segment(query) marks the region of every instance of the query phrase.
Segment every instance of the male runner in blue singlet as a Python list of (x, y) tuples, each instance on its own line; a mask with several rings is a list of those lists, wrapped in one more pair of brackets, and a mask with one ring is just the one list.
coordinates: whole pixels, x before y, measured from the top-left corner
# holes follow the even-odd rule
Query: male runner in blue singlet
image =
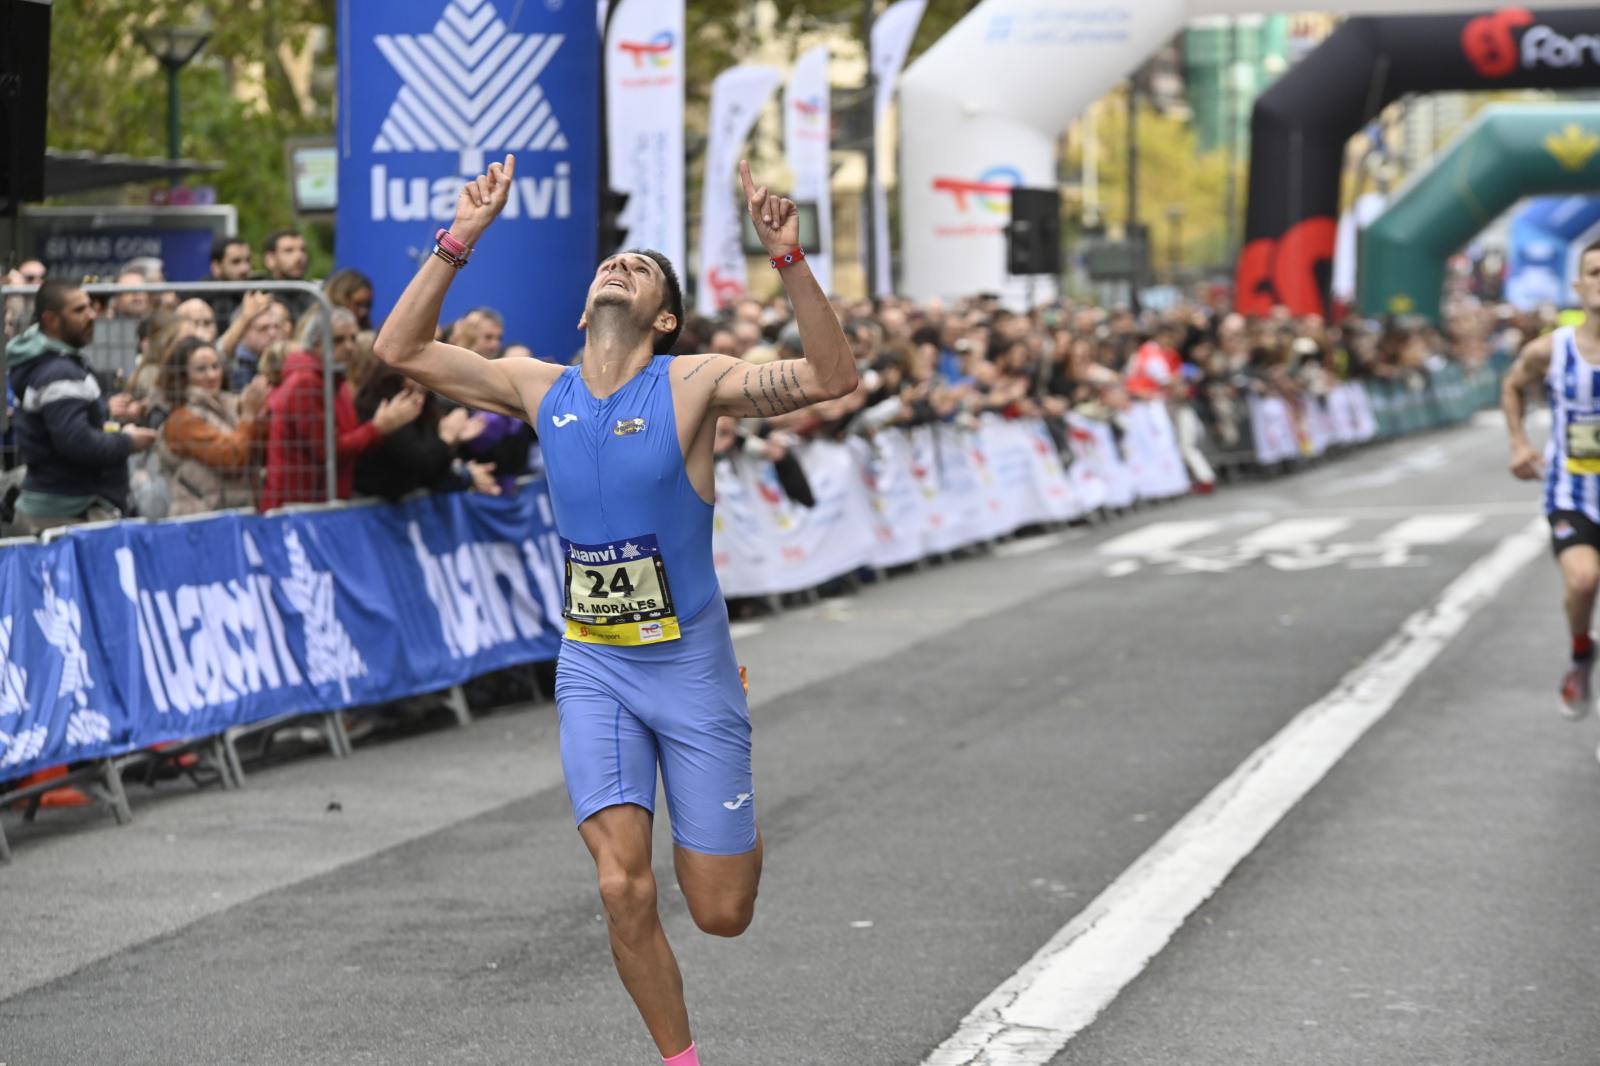
[(587, 332), (580, 366), (563, 367), (537, 360), (494, 360), (433, 340), (447, 287), (507, 200), (516, 161), (510, 156), (464, 187), (454, 223), (398, 302), (376, 342), (377, 355), (412, 379), (467, 406), (524, 418), (538, 429), (558, 531), (566, 557), (565, 596), (566, 636), (559, 656), (556, 691), (562, 762), (579, 832), (594, 858), (616, 966), (664, 1060), (672, 1066), (698, 1066), (677, 965), (658, 918), (651, 860), (651, 828), (659, 763), (674, 840), (676, 876), (696, 925), (710, 934), (737, 937), (752, 920), (762, 859), (751, 773), (750, 722), (712, 559), (713, 439), (717, 417), (772, 416), (852, 392), (858, 380), (852, 354), (837, 318), (799, 250), (796, 205), (756, 186), (742, 161), (740, 173), (752, 220), (788, 289), (806, 358), (757, 367), (724, 355), (668, 356), (684, 324), (682, 295), (670, 261), (651, 251), (621, 253), (602, 261), (590, 285), (581, 327)]
[[(1561, 711), (1573, 721), (1584, 717), (1592, 707), (1591, 681), (1595, 660), (1595, 643), (1590, 631), (1600, 578), (1600, 242), (1589, 245), (1581, 254), (1575, 289), (1586, 315), (1582, 325), (1563, 327), (1526, 344), (1503, 382), (1502, 401), (1511, 443), (1510, 469), (1514, 476), (1526, 480), (1544, 479), (1544, 508), (1551, 527), (1552, 544), (1565, 586), (1565, 607), (1572, 640), (1571, 660), (1560, 687)], [(1542, 455), (1531, 445), (1524, 428), (1525, 390), (1542, 382), (1553, 414), (1550, 439)]]

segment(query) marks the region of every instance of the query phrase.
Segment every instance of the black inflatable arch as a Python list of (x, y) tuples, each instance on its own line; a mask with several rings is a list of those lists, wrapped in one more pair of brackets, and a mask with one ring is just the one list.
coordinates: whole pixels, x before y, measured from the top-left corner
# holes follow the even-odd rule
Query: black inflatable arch
[(1540, 12), (1512, 6), (1488, 14), (1351, 19), (1258, 99), (1253, 114), (1246, 243), (1237, 265), (1235, 303), (1240, 312), (1262, 316), (1281, 304), (1297, 315), (1326, 313), (1339, 207), (1345, 141), (1392, 101), (1408, 93), (1526, 88), (1571, 89), (1600, 87), (1600, 10), (1599, 6)]

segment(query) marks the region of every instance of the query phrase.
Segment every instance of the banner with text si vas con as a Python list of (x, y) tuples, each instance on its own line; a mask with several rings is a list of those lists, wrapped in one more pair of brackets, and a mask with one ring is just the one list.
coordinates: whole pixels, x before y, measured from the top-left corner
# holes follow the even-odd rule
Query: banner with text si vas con
[(448, 687), (494, 669), (556, 657), (562, 627), (558, 546), (546, 494), (535, 487), (510, 498), (445, 494), (398, 505), (265, 517), (232, 514), (186, 523), (134, 524), (78, 531), (47, 544), (0, 549), (0, 782), (46, 766), (125, 753), (162, 741), (200, 737), (277, 715), (378, 703)]
[(464, 179), (474, 177), (508, 152), (517, 155), (516, 179), (507, 206), (452, 289), (443, 309), (447, 320), (483, 304), (505, 315), (507, 341), (528, 343), (539, 356), (564, 360), (582, 343), (576, 327), (595, 262), (599, 149), (599, 45), (594, 9), (579, 2), (522, 4), (507, 0), (392, 0), (340, 5), (346, 16), (340, 28), (341, 77), (338, 263), (360, 269), (374, 279), (375, 319), (385, 315), (431, 249), (434, 230), (450, 224)]

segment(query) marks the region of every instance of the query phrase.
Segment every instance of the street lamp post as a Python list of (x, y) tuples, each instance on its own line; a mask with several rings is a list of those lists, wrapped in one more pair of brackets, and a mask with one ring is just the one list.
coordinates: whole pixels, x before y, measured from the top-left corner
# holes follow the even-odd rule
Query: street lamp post
[(141, 43), (165, 69), (168, 83), (168, 158), (174, 162), (181, 158), (180, 108), (178, 74), (198, 54), (210, 37), (210, 29), (203, 27), (190, 27), (156, 27), (138, 31), (137, 35)]
[(1168, 206), (1166, 214), (1170, 229), (1169, 269), (1172, 283), (1177, 283), (1181, 267), (1182, 253), (1182, 224), (1186, 214), (1186, 208), (1180, 204), (1173, 204)]
[(877, 143), (876, 106), (877, 84), (871, 46), (873, 25), (875, 17), (875, 0), (863, 0), (861, 18), (862, 36), (867, 52), (867, 59), (864, 92), (864, 105), (867, 110), (866, 180), (863, 233), (864, 237), (865, 294), (869, 300), (876, 297), (877, 225)]

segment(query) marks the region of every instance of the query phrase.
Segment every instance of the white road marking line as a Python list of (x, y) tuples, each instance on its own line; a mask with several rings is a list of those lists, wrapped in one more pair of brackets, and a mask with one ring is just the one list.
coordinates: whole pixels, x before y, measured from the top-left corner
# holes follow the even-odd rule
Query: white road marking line
[(1170, 550), (1215, 533), (1223, 528), (1222, 522), (1206, 520), (1157, 522), (1127, 533), (1101, 544), (1098, 549), (1099, 554), (1122, 556), (1142, 556)]
[(923, 1066), (1043, 1066), (1097, 1017), (1167, 944), (1176, 931), (1268, 833), (1388, 710), (1478, 611), (1529, 562), (1545, 550), (1544, 522), (1539, 520), (1509, 536), (1455, 579), (1434, 603), (1412, 615), (1381, 648), (1252, 755), (1019, 970), (972, 1010), (953, 1034), (924, 1060)]
[(1464, 513), (1458, 514), (1420, 515), (1406, 519), (1381, 535), (1380, 540), (1384, 542), (1410, 545), (1438, 545), (1452, 542), (1481, 524), (1484, 516), (1477, 514)]
[[(1325, 515), (1360, 518), (1403, 517), (1426, 514), (1450, 514), (1468, 512), (1491, 516), (1512, 516), (1521, 517), (1539, 512), (1539, 499), (1535, 496), (1524, 501), (1467, 503), (1432, 505), (1402, 505), (1305, 507), (1286, 504), (1276, 507), (1277, 511), (1292, 510), (1297, 517)], [(1261, 515), (1259, 521), (1266, 521), (1272, 514)]]
[(1300, 548), (1333, 536), (1341, 532), (1352, 524), (1352, 520), (1344, 517), (1324, 518), (1292, 518), (1281, 521), (1250, 534), (1239, 541), (1239, 549), (1246, 551), (1264, 551)]

